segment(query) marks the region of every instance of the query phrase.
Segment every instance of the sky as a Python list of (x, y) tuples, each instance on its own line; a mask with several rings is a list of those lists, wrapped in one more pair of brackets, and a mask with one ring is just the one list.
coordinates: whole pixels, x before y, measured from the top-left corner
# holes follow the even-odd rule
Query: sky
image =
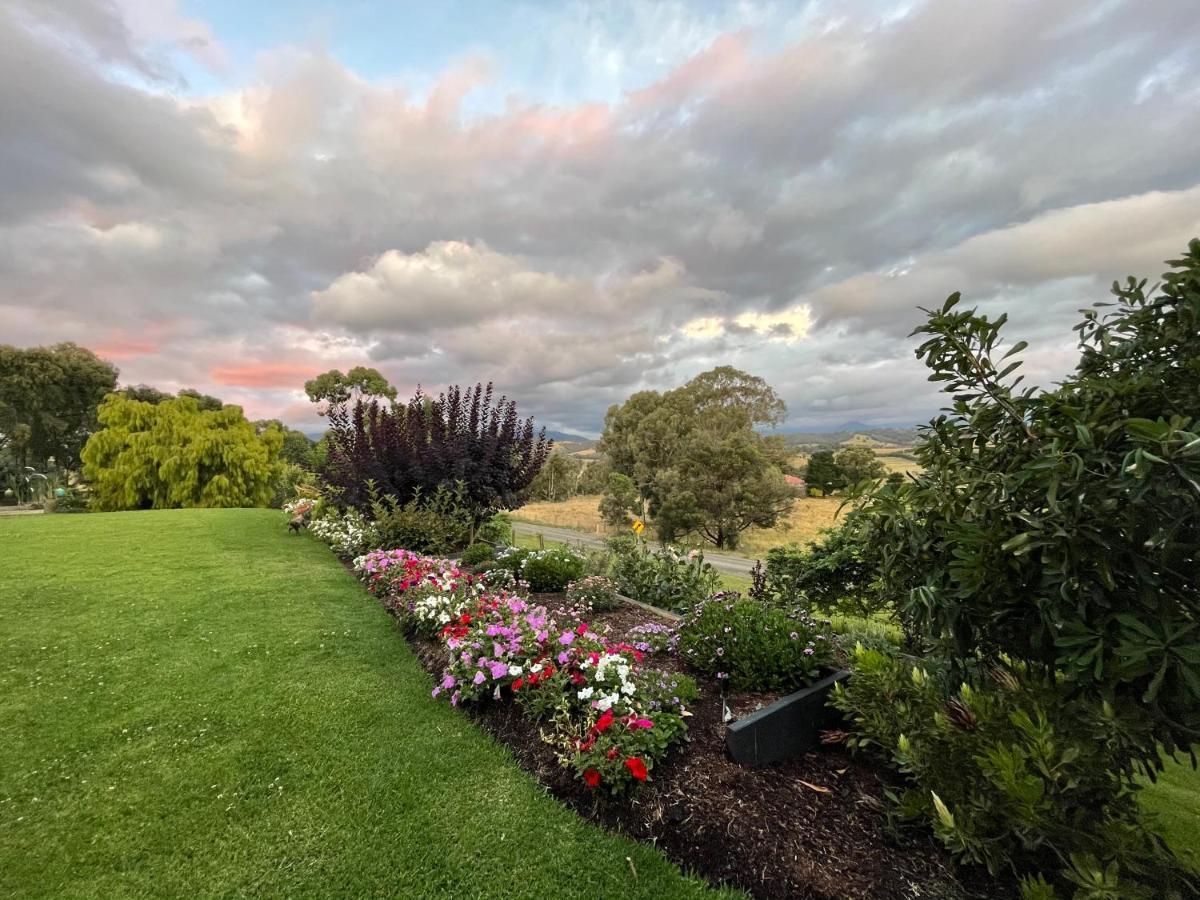
[(767, 379), (788, 404), (787, 429), (823, 430), (851, 421), (882, 425), (924, 422), (944, 403), (914, 355), (910, 331), (954, 290), (988, 314), (1009, 313), (1009, 340), (1027, 339), (1026, 380), (1049, 387), (1073, 367), (1078, 310), (1106, 298), (1113, 278), (1158, 276), (1200, 230), (1200, 20), (1192, 0), (936, 0), (789, 3), (573, 2), (267, 2), (180, 0), (0, 0), (0, 343), (28, 346), (74, 340), (116, 363), (123, 383), (199, 389), (308, 431), (321, 428), (302, 382), (331, 367), (376, 366), (402, 393), (489, 380), (547, 428), (596, 435), (608, 406), (641, 389), (668, 389), (715, 365), (731, 364)]

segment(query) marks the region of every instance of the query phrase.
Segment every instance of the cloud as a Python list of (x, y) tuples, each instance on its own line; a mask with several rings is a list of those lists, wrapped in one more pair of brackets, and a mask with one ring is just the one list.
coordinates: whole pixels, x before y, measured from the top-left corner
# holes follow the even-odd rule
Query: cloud
[(322, 371), (319, 367), (310, 364), (267, 361), (213, 367), (209, 373), (213, 382), (218, 384), (237, 387), (294, 389), (296, 385), (314, 377)]
[[(1013, 335), (1032, 339), (1027, 371), (1048, 382), (1070, 366), (1076, 309), (1102, 297), (1112, 276), (1153, 275), (1199, 231), (1200, 25), (1188, 0), (977, 3), (965, 20), (958, 2), (698, 6), (628, 0), (596, 13), (583, 6), (537, 7), (522, 44), (486, 33), (440, 71), (390, 79), (368, 77), (322, 44), (264, 47), (235, 79), (221, 35), (171, 3), (17, 2), (0, 8), (0, 325), (4, 341), (27, 344), (71, 339), (109, 349), (128, 380), (221, 393), (262, 415), (298, 414), (302, 380), (334, 365), (375, 364), (403, 389), (491, 379), (549, 425), (596, 431), (607, 406), (640, 387), (670, 387), (708, 367), (729, 362), (764, 376), (783, 393), (796, 426), (858, 419), (897, 422), (929, 415), (940, 403), (904, 337), (928, 307), (956, 289), (989, 311), (1009, 311)], [(206, 94), (187, 89), (184, 73), (219, 72)]]

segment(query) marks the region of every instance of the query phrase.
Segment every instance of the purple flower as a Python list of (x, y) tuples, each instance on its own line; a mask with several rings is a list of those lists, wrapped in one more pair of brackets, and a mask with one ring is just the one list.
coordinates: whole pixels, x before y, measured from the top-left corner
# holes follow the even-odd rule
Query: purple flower
[(481, 671), (477, 671), (472, 682), (476, 685), (482, 684), (486, 679), (485, 674)]
[(456, 681), (452, 675), (446, 674), (442, 682), (442, 688), (448, 690), (456, 686)]
[(811, 647), (806, 647), (804, 650), (804, 654), (807, 655), (813, 655), (815, 650)]
[(564, 645), (564, 646), (569, 645), (574, 641), (576, 636), (574, 631), (567, 630), (563, 632), (558, 639), (560, 643)]
[(560, 665), (566, 665), (569, 659), (569, 654), (565, 651), (558, 653), (557, 659)]
[(492, 678), (497, 680), (506, 677), (508, 673), (508, 665), (502, 662), (492, 662), (490, 666)]

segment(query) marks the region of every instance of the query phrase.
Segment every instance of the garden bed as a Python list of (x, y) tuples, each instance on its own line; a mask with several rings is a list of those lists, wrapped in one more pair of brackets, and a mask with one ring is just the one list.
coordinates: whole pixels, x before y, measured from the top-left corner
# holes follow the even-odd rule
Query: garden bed
[[(511, 750), (516, 760), (557, 798), (590, 820), (655, 845), (685, 869), (765, 898), (948, 898), (972, 894), (957, 877), (949, 859), (928, 837), (897, 839), (888, 833), (882, 811), (885, 782), (875, 769), (838, 748), (826, 748), (790, 760), (753, 769), (737, 764), (727, 753), (722, 698), (710, 683), (702, 683), (700, 697), (690, 708), (688, 743), (655, 768), (652, 779), (631, 796), (613, 799), (590, 790), (556, 761), (552, 749), (539, 738), (538, 728), (511, 702), (485, 702), (463, 706), (468, 717)], [(627, 603), (616, 611), (593, 616), (593, 628), (610, 627), (613, 638), (653, 619), (655, 614)], [(441, 676), (446, 656), (443, 644), (410, 637), (421, 663), (435, 678)], [(731, 709), (741, 713), (768, 705), (781, 695), (736, 694), (727, 699)], [(654, 667), (668, 671), (686, 671), (676, 657), (661, 652), (650, 658)], [(560, 595), (539, 595), (535, 600), (553, 605)]]

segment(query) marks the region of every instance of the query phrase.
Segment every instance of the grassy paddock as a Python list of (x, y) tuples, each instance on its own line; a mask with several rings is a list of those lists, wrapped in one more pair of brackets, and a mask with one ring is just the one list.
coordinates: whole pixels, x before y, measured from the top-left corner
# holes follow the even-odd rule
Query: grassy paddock
[(384, 612), (316, 540), (286, 534), (280, 513), (264, 510), (200, 510), (0, 518), (0, 896), (105, 898), (165, 896), (347, 897), (698, 897), (709, 893), (649, 848), (600, 831), (553, 801), (500, 748), (449, 706), (431, 699), (429, 680)]
[[(803, 544), (819, 539), (821, 532), (834, 526), (839, 518), (838, 510), (843, 500), (836, 497), (795, 499), (789, 518), (776, 528), (768, 529), (751, 528), (744, 533), (736, 553), (752, 557), (763, 554), (770, 548), (793, 542)], [(624, 532), (625, 528), (615, 529), (604, 525), (598, 511), (600, 495), (581, 495), (566, 501), (529, 503), (512, 514), (518, 520), (542, 525), (573, 528), (592, 534)]]

